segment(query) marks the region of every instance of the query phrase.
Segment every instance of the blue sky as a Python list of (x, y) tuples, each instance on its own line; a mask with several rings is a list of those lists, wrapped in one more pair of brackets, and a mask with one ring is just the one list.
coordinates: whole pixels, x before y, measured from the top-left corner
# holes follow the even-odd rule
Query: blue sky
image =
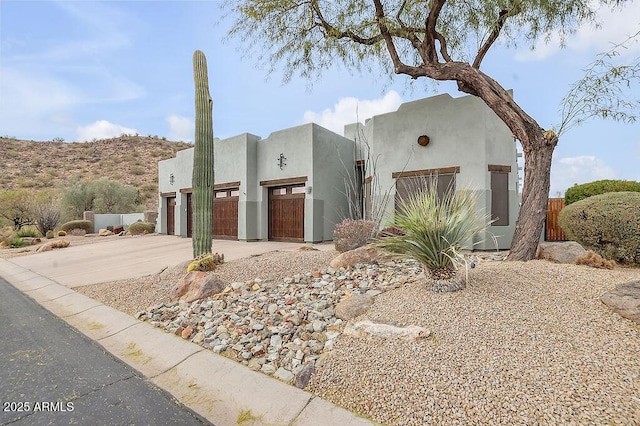
[[(214, 102), (214, 134), (222, 139), (246, 132), (266, 137), (273, 131), (312, 121), (340, 133), (343, 124), (355, 121), (356, 105), (361, 121), (369, 116), (395, 110), (400, 103), (446, 92), (460, 97), (453, 83), (435, 86), (426, 80), (415, 83), (408, 89), (406, 77), (398, 76), (389, 81), (384, 76), (353, 73), (338, 65), (312, 83), (296, 78), (284, 85), (279, 70), (269, 76), (254, 58), (244, 57), (237, 41), (225, 39), (228, 23), (221, 20), (217, 1), (0, 1), (0, 135), (35, 140), (50, 140), (59, 136), (67, 141), (83, 141), (117, 136), (123, 133), (164, 136), (172, 140), (193, 140), (193, 99), (192, 54), (197, 48), (206, 53), (209, 69), (210, 89)], [(584, 28), (569, 39), (565, 49), (560, 50), (556, 43), (540, 43), (532, 53), (524, 44), (519, 50), (496, 49), (485, 58), (483, 69), (505, 87), (512, 89), (519, 104), (546, 129), (558, 124), (560, 101), (598, 52), (640, 30), (640, 2), (636, 1), (617, 13), (600, 12), (601, 29)], [(630, 124), (593, 120), (564, 134), (554, 155), (551, 197), (573, 184), (608, 178), (640, 180), (640, 123)], [(620, 60), (627, 61), (640, 55), (640, 43), (635, 43)], [(632, 88), (635, 98), (640, 98), (640, 87)]]

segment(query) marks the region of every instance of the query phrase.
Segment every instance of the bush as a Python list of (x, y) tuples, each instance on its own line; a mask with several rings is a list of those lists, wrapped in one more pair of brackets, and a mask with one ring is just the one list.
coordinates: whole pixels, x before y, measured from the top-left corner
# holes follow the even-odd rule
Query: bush
[(603, 269), (613, 269), (615, 265), (615, 262), (611, 260), (607, 260), (603, 258), (598, 254), (589, 249), (586, 254), (576, 259), (575, 262), (578, 265), (584, 265), (596, 268)]
[(592, 196), (613, 192), (625, 192), (629, 191), (636, 192), (640, 192), (640, 182), (619, 180), (600, 180), (584, 184), (571, 186), (565, 193), (565, 205), (569, 205)]
[(21, 238), (26, 237), (31, 237), (38, 238), (42, 237), (42, 236), (38, 230), (33, 226), (24, 226), (20, 228), (20, 229), (16, 234), (17, 236)]
[(376, 238), (380, 239), (390, 237), (398, 236), (402, 236), (406, 234), (404, 231), (398, 228), (394, 227), (388, 227), (383, 229), (377, 234)]
[(454, 291), (464, 287), (465, 281), (456, 277), (456, 269), (467, 263), (460, 251), (470, 241), (477, 234), (486, 230), (490, 222), (487, 215), (477, 216), (475, 207), (478, 198), (477, 191), (467, 188), (459, 192), (450, 189), (443, 197), (438, 197), (437, 188), (433, 187), (412, 194), (402, 200), (390, 226), (396, 228), (406, 234), (394, 236), (390, 235), (377, 241), (376, 245), (392, 252), (407, 255), (421, 263), (425, 271), (425, 275), (435, 281), (433, 291)]
[(50, 239), (54, 238), (54, 232), (51, 230), (50, 230), (46, 232), (46, 238), (48, 239)]
[(68, 232), (64, 231), (61, 230), (57, 232), (57, 236), (59, 237), (63, 237), (67, 235), (67, 233)]
[(620, 263), (640, 264), (640, 193), (634, 192), (613, 192), (587, 198), (572, 204), (562, 209), (559, 215), (559, 224), (569, 238), (594, 251), (606, 259), (613, 260)]
[(14, 237), (10, 239), (8, 243), (8, 247), (13, 248), (23, 247), (27, 245), (29, 245), (29, 243), (25, 242), (22, 238), (15, 235)]
[(84, 220), (73, 220), (63, 224), (61, 227), (61, 231), (69, 232), (75, 229), (80, 229), (85, 231), (85, 233), (93, 233), (93, 225), (90, 221)]
[(377, 228), (376, 222), (368, 220), (359, 220), (345, 219), (335, 227), (333, 234), (335, 249), (340, 252), (352, 250), (367, 244)]
[(141, 235), (153, 233), (155, 232), (155, 227), (156, 227), (155, 223), (143, 222), (135, 222), (129, 226), (128, 231), (133, 235)]

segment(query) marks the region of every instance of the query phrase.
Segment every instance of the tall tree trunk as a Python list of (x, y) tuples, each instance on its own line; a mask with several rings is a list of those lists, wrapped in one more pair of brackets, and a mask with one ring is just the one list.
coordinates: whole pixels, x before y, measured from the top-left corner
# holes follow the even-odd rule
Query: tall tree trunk
[(525, 172), (520, 213), (517, 220), (511, 248), (507, 260), (519, 260), (524, 261), (534, 259), (543, 228), (547, 210), (550, 185), (550, 171), (553, 152), (558, 141), (557, 135), (551, 131), (544, 132), (540, 130), (529, 133), (529, 140), (522, 141), (525, 159)]

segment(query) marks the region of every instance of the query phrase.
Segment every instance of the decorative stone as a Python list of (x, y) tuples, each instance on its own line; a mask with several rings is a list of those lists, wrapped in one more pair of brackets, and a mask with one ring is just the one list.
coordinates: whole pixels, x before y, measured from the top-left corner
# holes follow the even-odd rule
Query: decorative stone
[(575, 260), (583, 256), (588, 252), (578, 243), (573, 241), (566, 241), (564, 242), (540, 242), (537, 249), (536, 258), (540, 259), (544, 259), (559, 263), (575, 263)]
[(344, 330), (344, 334), (355, 337), (363, 337), (366, 335), (385, 338), (398, 338), (411, 340), (415, 340), (431, 336), (431, 332), (425, 328), (413, 325), (405, 327), (399, 327), (392, 325), (380, 323), (375, 323), (371, 321), (365, 320), (356, 323), (352, 325), (348, 325)]
[(275, 373), (276, 369), (274, 365), (270, 363), (267, 363), (263, 364), (260, 370), (264, 373), (268, 375), (271, 375)]
[(295, 374), (294, 379), (294, 385), (300, 389), (304, 389), (307, 385), (310, 380), (312, 375), (315, 371), (314, 365), (306, 365), (299, 371)]
[(330, 267), (336, 269), (352, 267), (357, 264), (370, 264), (376, 262), (380, 257), (380, 251), (374, 247), (368, 245), (342, 253), (335, 258), (330, 263)]
[(186, 274), (171, 291), (169, 295), (171, 300), (183, 300), (187, 302), (191, 302), (200, 299), (222, 292), (227, 284), (220, 280), (214, 275), (199, 271), (194, 271)]
[(291, 372), (287, 370), (282, 367), (280, 367), (276, 371), (275, 370), (274, 377), (279, 378), (278, 379), (288, 383), (292, 381), (294, 378), (294, 374)]
[(181, 332), (181, 336), (183, 339), (187, 339), (190, 337), (194, 330), (193, 331), (193, 327), (189, 326), (188, 327), (187, 327)]
[(631, 282), (616, 285), (615, 289), (608, 292), (601, 296), (601, 301), (612, 310), (623, 317), (640, 324), (640, 280)]
[(338, 319), (349, 320), (359, 316), (367, 312), (374, 302), (374, 297), (368, 294), (364, 294), (362, 295), (355, 295), (345, 299), (336, 305), (335, 310), (335, 315)]

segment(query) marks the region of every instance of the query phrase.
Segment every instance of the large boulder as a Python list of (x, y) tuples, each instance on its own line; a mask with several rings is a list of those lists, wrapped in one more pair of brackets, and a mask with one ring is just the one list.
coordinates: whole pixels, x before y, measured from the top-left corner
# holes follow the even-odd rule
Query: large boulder
[(403, 327), (399, 327), (391, 324), (377, 323), (366, 320), (347, 326), (344, 331), (344, 334), (353, 337), (364, 337), (368, 336), (386, 338), (396, 338), (410, 340), (416, 340), (426, 338), (430, 336), (431, 332), (425, 328), (414, 325)]
[(566, 241), (564, 242), (543, 242), (539, 243), (536, 257), (539, 259), (544, 259), (559, 263), (565, 263), (570, 264), (575, 263), (577, 259), (585, 256), (588, 252), (579, 243), (572, 241)]
[(345, 299), (338, 303), (335, 308), (335, 317), (344, 320), (349, 320), (359, 316), (367, 312), (374, 302), (373, 296), (366, 294), (360, 294)]
[(380, 251), (372, 246), (368, 245), (342, 253), (336, 257), (330, 262), (330, 266), (335, 269), (352, 267), (357, 264), (368, 264), (375, 263), (380, 257)]
[(609, 307), (609, 308), (623, 317), (640, 324), (640, 280), (633, 282), (618, 284), (615, 289), (608, 292), (601, 296), (601, 301)]
[(224, 290), (227, 284), (221, 280), (216, 275), (198, 271), (193, 272), (189, 272), (174, 286), (169, 295), (171, 301), (180, 300), (190, 302), (220, 293)]

